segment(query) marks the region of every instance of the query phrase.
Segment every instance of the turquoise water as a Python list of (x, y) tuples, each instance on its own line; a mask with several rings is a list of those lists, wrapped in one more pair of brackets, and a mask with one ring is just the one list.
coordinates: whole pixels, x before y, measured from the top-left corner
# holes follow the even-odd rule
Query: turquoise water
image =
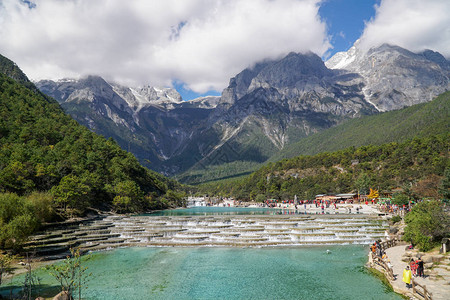
[[(301, 205), (297, 211), (286, 209), (262, 208), (249, 208), (227, 207), (196, 207), (184, 209), (179, 209), (165, 210), (152, 213), (146, 215), (151, 216), (178, 216), (201, 215), (295, 215), (308, 214), (303, 210)], [(316, 214), (315, 212), (312, 214)]]
[[(91, 258), (85, 264), (93, 275), (88, 284), (89, 288), (83, 293), (83, 298), (90, 299), (401, 299), (398, 295), (390, 291), (377, 279), (369, 274), (363, 265), (367, 260), (368, 247), (349, 245), (348, 246), (287, 248), (163, 248), (126, 248), (92, 254)], [(41, 270), (36, 273), (41, 279), (42, 284), (55, 287), (57, 282)], [(8, 285), (19, 286), (24, 277), (18, 276)], [(8, 294), (8, 287), (3, 287), (3, 294)], [(327, 249), (332, 251), (327, 255)]]

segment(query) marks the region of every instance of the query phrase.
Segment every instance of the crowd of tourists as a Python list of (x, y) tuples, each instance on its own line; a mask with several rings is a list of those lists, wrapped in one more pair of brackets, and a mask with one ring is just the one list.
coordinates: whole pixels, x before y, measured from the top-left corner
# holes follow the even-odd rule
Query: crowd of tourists
[(376, 241), (372, 244), (371, 249), (372, 253), (382, 259), (386, 264), (391, 271), (393, 271), (393, 266), (385, 251), (382, 248), (381, 244), (381, 240), (377, 240), (379, 241)]
[[(406, 265), (402, 275), (402, 281), (405, 282), (407, 288), (411, 288), (411, 282), (412, 278), (417, 277), (424, 277), (424, 263), (420, 256), (416, 259), (412, 258), (408, 265)], [(372, 244), (371, 249), (372, 253), (380, 258), (387, 264), (388, 268), (392, 270), (393, 266), (390, 261), (390, 260), (387, 256), (386, 252), (382, 248), (380, 239)]]
[(410, 211), (410, 205), (399, 205), (387, 203), (379, 203), (379, 210), (386, 213), (390, 213), (390, 214), (403, 216), (408, 212)]

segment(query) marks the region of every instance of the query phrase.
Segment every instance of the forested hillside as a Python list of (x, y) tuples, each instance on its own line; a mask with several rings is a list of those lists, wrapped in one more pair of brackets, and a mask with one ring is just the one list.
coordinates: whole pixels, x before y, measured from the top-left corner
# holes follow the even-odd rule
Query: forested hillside
[(55, 217), (58, 210), (59, 216), (66, 217), (84, 214), (87, 208), (113, 209), (119, 212), (139, 211), (181, 205), (181, 195), (171, 190), (180, 187), (177, 183), (141, 166), (133, 155), (121, 149), (114, 140), (108, 139), (91, 132), (64, 113), (56, 101), (41, 94), (19, 69), (10, 61), (1, 56), (0, 69), (8, 75), (0, 74), (0, 247), (12, 246), (38, 228), (39, 224)]
[(270, 161), (274, 162), (282, 159), (296, 156), (301, 154), (308, 155), (312, 155), (326, 151), (333, 151), (343, 149), (352, 146), (356, 147), (373, 144), (379, 145), (391, 142), (401, 142), (416, 137), (426, 137), (435, 134), (445, 133), (450, 131), (450, 90), (440, 95), (430, 102), (419, 104), (393, 111), (381, 113), (373, 116), (366, 116), (361, 118), (349, 120), (343, 124), (318, 133), (289, 146), (272, 157)]
[[(380, 145), (392, 142), (402, 142), (415, 137), (424, 137), (450, 132), (450, 91), (442, 94), (432, 101), (397, 110), (349, 120), (340, 125), (311, 135), (302, 139), (298, 142), (288, 146), (271, 157), (267, 162), (275, 162), (285, 158), (290, 158), (300, 155), (313, 155), (323, 152), (337, 151), (350, 147), (358, 147), (366, 145)], [(183, 182), (198, 183), (224, 179), (250, 174), (249, 170), (253, 172), (264, 165), (260, 163), (251, 163), (240, 161), (214, 166), (205, 166), (201, 169), (192, 170), (176, 177)]]
[(393, 142), (388, 144), (363, 146), (358, 148), (352, 147), (339, 151), (322, 153), (312, 156), (300, 156), (268, 164), (249, 176), (240, 179), (208, 184), (201, 186), (202, 192), (231, 196), (241, 199), (264, 199), (268, 198), (283, 199), (293, 199), (295, 194), (301, 199), (313, 199), (315, 195), (326, 193), (344, 193), (353, 192), (366, 193), (370, 187), (382, 191), (390, 191), (397, 188), (401, 188), (412, 197), (425, 197), (438, 198), (437, 191), (445, 171), (449, 166), (450, 133), (421, 138), (416, 138), (400, 143)]

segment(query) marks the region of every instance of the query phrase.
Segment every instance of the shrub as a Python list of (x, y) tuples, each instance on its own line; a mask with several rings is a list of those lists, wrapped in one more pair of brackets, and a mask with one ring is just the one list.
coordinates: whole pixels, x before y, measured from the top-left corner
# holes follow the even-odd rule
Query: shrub
[(391, 220), (392, 222), (394, 224), (401, 221), (403, 219), (399, 216), (397, 215), (393, 217), (392, 218)]
[(434, 245), (440, 242), (441, 238), (450, 236), (450, 220), (444, 210), (443, 205), (440, 201), (427, 201), (417, 204), (405, 217), (406, 225), (404, 239), (418, 246), (423, 251), (427, 251), (433, 248)]
[(46, 192), (34, 192), (25, 198), (26, 206), (29, 206), (31, 210), (32, 210), (36, 218), (40, 222), (47, 222), (52, 220), (55, 216), (55, 212), (53, 206), (54, 201), (53, 197), (50, 193)]
[(409, 199), (408, 195), (401, 193), (397, 193), (393, 195), (392, 203), (400, 206), (404, 205), (408, 205), (410, 200), (410, 197)]
[(266, 197), (262, 194), (258, 194), (255, 199), (256, 202), (264, 202), (266, 199)]

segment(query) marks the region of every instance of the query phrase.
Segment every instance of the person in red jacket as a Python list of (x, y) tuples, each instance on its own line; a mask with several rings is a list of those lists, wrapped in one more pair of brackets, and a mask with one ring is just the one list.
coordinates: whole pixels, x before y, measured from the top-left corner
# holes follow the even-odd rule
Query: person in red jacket
[(412, 258), (410, 262), (410, 269), (413, 277), (416, 277), (417, 265), (414, 259)]

